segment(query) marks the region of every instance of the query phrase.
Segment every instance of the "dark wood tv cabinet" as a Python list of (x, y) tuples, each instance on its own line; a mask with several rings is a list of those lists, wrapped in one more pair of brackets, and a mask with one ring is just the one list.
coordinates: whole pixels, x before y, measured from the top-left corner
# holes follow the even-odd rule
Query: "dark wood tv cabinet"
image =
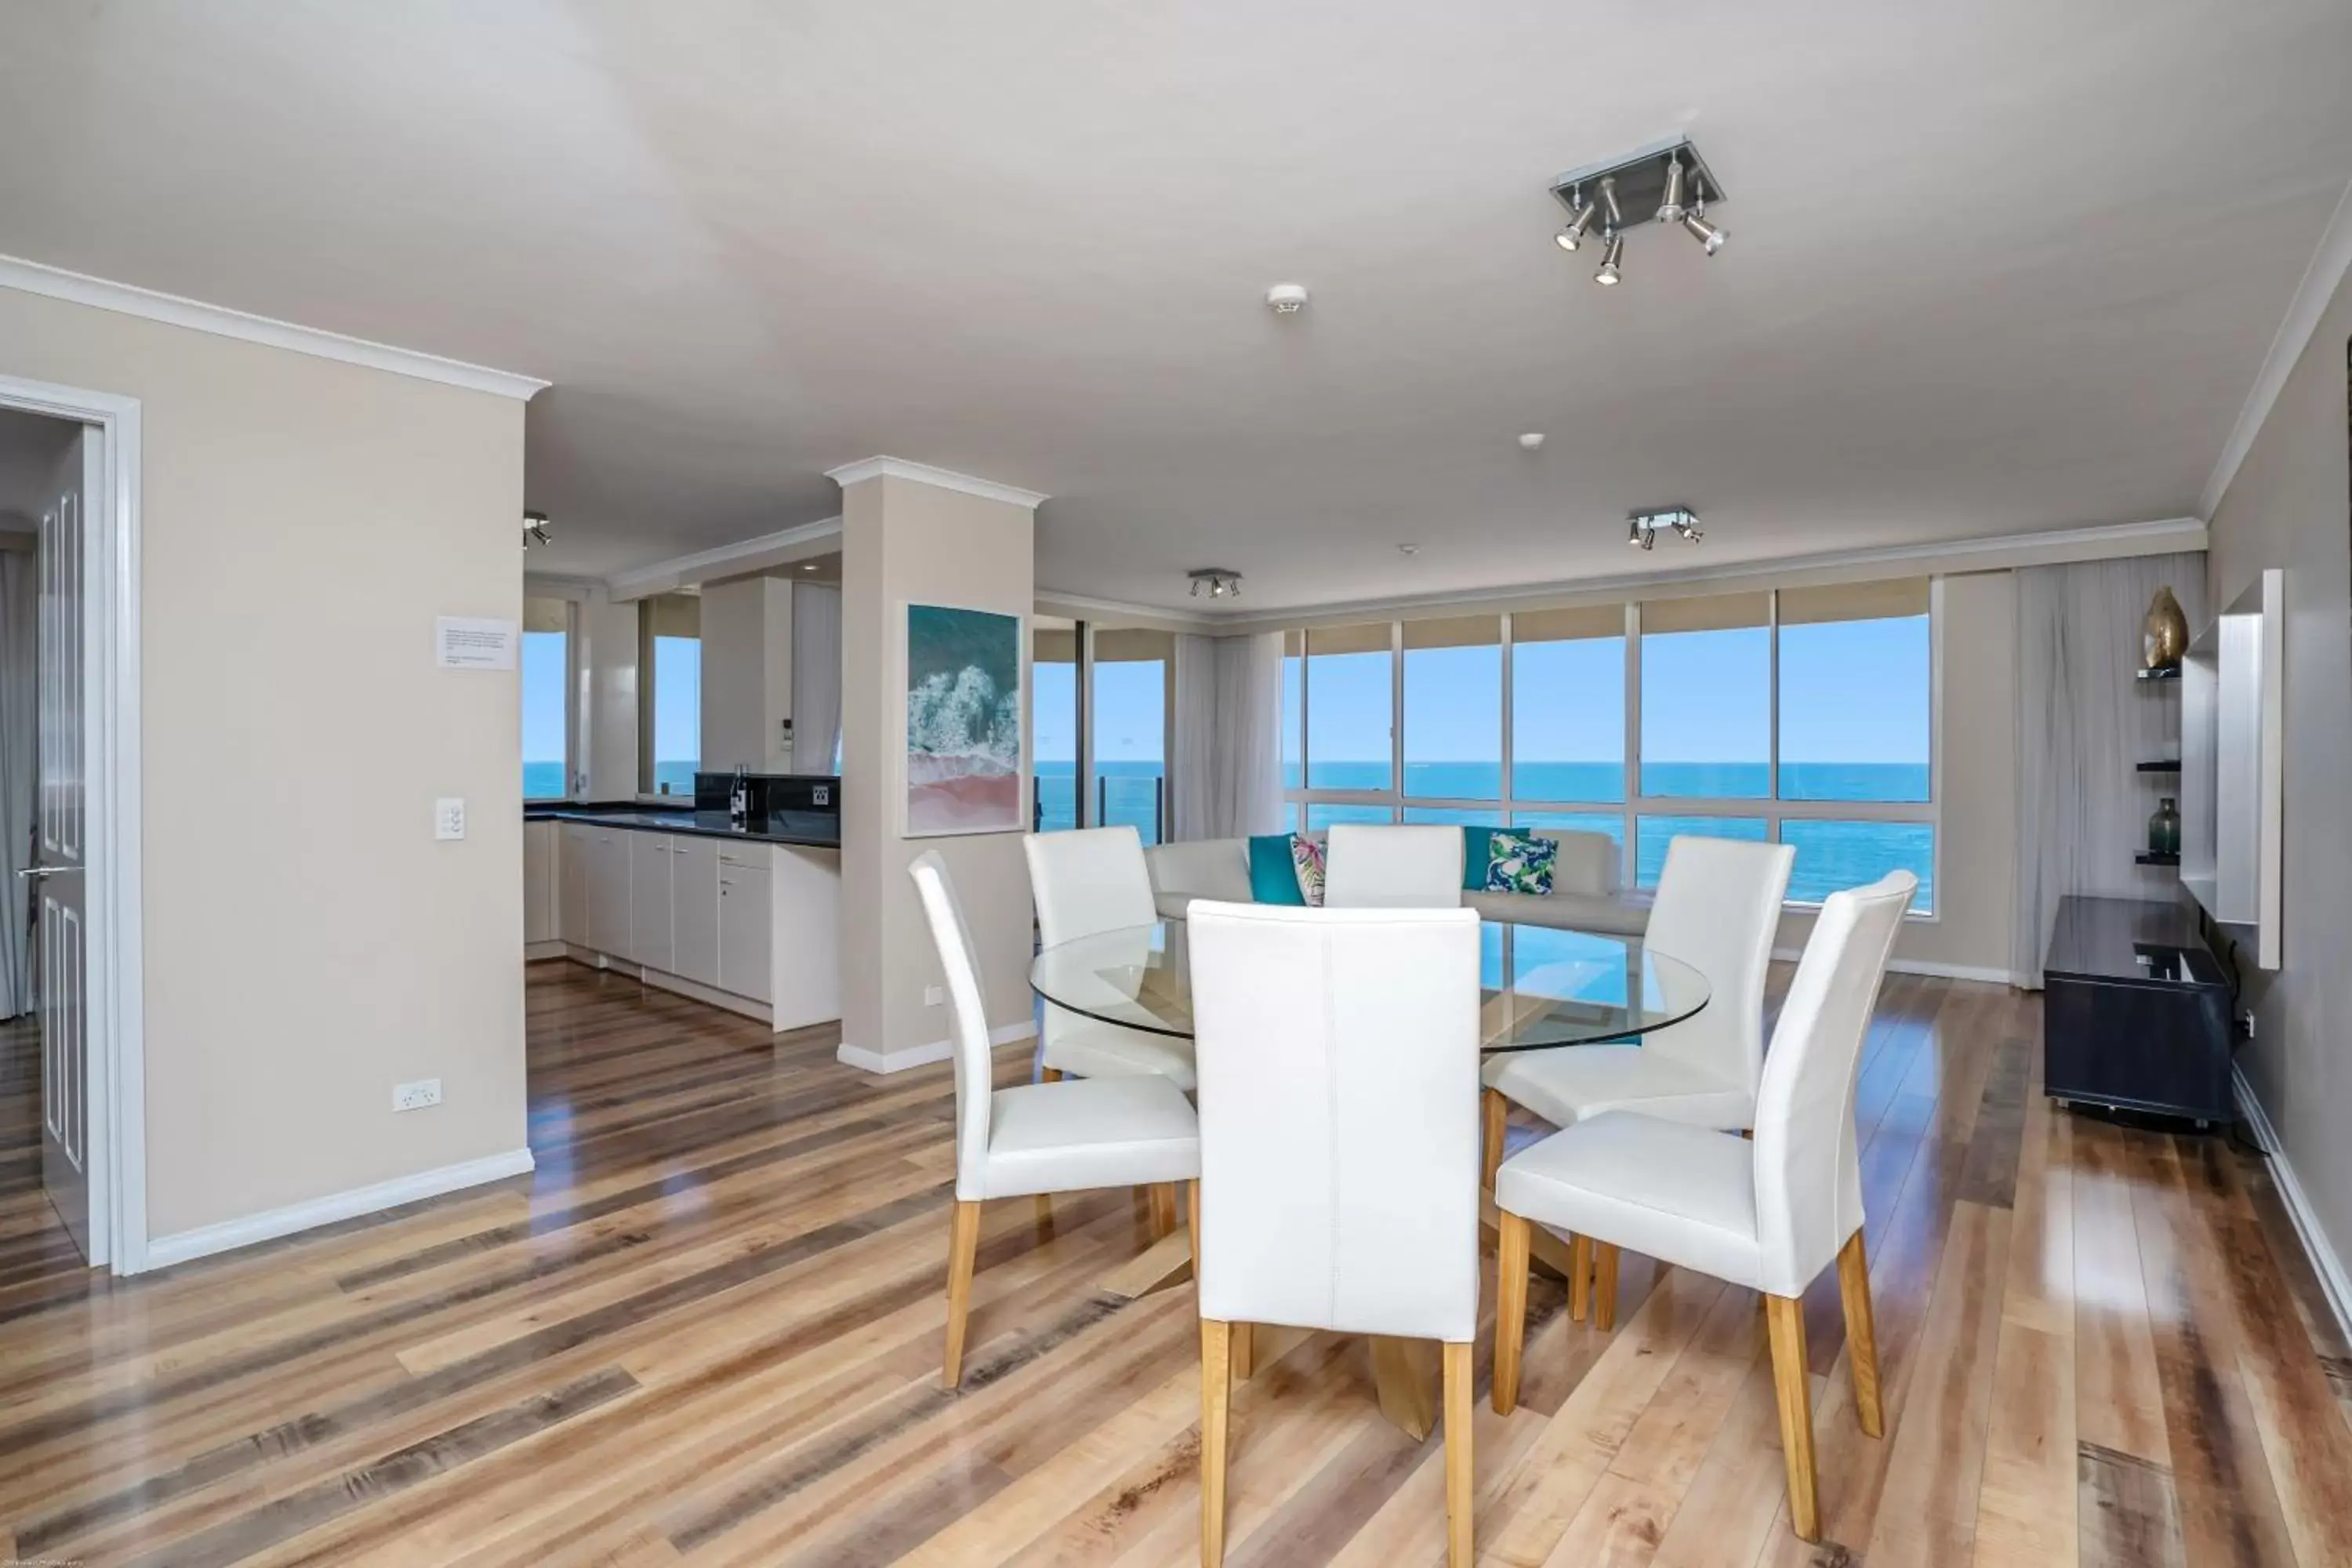
[(2202, 940), (2192, 910), (2179, 903), (2074, 896), (2062, 900), (2044, 963), (2045, 1094), (2063, 1104), (2076, 1102), (2195, 1119), (2201, 1125), (2233, 1120), (2231, 990), (2224, 969)]

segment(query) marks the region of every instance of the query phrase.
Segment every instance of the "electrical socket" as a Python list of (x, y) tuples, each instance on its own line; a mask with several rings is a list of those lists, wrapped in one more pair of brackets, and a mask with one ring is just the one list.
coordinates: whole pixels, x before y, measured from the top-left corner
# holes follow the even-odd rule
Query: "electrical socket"
[(443, 797), (436, 799), (435, 806), (435, 838), (443, 841), (463, 840), (466, 837), (466, 803), (463, 797)]
[(439, 1105), (442, 1100), (441, 1080), (436, 1078), (395, 1085), (393, 1090), (393, 1108), (395, 1112), (404, 1112)]
[(2256, 1015), (2251, 1008), (2241, 1012), (2238, 1022), (2244, 1038), (2251, 1042), (2255, 1037)]
[(927, 985), (924, 992), (924, 1003), (926, 1006), (938, 1006), (943, 1005), (945, 998), (943, 988), (938, 985)]

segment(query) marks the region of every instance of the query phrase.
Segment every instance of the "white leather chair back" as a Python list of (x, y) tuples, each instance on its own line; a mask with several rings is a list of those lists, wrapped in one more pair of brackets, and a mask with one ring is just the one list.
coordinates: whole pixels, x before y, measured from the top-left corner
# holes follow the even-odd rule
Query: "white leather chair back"
[(1727, 1083), (1753, 1089), (1762, 1072), (1764, 985), (1794, 856), (1794, 847), (1683, 835), (1671, 841), (1644, 937), (1646, 947), (1691, 963), (1707, 977), (1711, 998), (1698, 1016), (1646, 1037), (1643, 1045)]
[(1477, 1319), (1479, 1182), (1479, 921), (1475, 910), (1339, 910), (1200, 901), (1190, 917), (1202, 1166), (1199, 1305), (1203, 1318), (1466, 1342)]
[(1763, 1290), (1778, 1295), (1799, 1296), (1864, 1221), (1853, 1115), (1860, 1057), (1891, 949), (1917, 883), (1911, 872), (1895, 871), (1869, 887), (1835, 893), (1826, 900), (1781, 1008), (1759, 1090), (1753, 1152)]
[(994, 1069), (976, 957), (954, 888), (942, 859), (936, 851), (925, 851), (909, 863), (908, 871), (917, 887), (943, 972), (950, 1002), (956, 1101), (957, 1196), (969, 1202), (984, 1195), (981, 1173), (988, 1145)]
[[(1112, 930), (1150, 925), (1159, 920), (1139, 836), (1132, 826), (1028, 835), (1024, 841), (1042, 945), (1048, 947)], [(1046, 1045), (1082, 1022), (1066, 1010), (1047, 1004), (1043, 1012)]]
[(1165, 843), (1145, 848), (1143, 852), (1153, 894), (1160, 897), (1184, 896), (1237, 902), (1251, 901), (1251, 887), (1246, 840), (1236, 837)]
[(1334, 909), (1434, 909), (1460, 907), (1462, 896), (1464, 836), (1459, 826), (1333, 824), (1328, 833), (1324, 907)]

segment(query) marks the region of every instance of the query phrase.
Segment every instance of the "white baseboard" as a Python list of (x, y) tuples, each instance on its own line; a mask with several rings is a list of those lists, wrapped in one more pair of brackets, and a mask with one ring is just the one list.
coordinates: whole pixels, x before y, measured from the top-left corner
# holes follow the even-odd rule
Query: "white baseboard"
[(527, 1147), (432, 1170), (151, 1240), (146, 1250), (146, 1268), (157, 1269), (488, 1183), (532, 1172), (535, 1160)]
[[(888, 1074), (950, 1059), (953, 1053), (952, 1041), (942, 1039), (886, 1055), (844, 1042), (837, 1047), (837, 1059), (844, 1063), (876, 1074)], [(992, 1030), (989, 1037), (992, 1047), (1035, 1037), (1037, 1027), (1034, 1018)]]
[(524, 955), (527, 962), (564, 957), (568, 955), (570, 945), (559, 938), (533, 942), (527, 942)]
[(2236, 1102), (2258, 1142), (2269, 1156), (2273, 1177), (2289, 1215), (2343, 1332), (2352, 1338), (2352, 1280), (2320, 1225), (2285, 1153), (2275, 1129), (2242, 1071), (2233, 1065), (2232, 1077)]
[[(2017, 977), (2006, 968), (1962, 965), (1898, 958), (1889, 959), (1887, 972), (1922, 976), (2014, 985), (2018, 984)], [(1801, 949), (1778, 948), (1771, 954), (1775, 962), (1794, 963), (1801, 958)]]

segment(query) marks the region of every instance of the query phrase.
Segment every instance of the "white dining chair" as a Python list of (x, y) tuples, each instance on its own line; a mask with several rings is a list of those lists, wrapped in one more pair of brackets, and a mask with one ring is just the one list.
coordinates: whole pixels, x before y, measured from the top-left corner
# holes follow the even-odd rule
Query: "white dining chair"
[(1140, 1074), (993, 1089), (993, 1066), (976, 960), (952, 882), (939, 854), (927, 850), (909, 864), (947, 983), (952, 1026), (957, 1157), (943, 1376), (950, 1390), (961, 1382), (968, 1307), (984, 1201), (1120, 1186), (1147, 1185), (1174, 1206), (1174, 1184), (1197, 1178), (1200, 1152), (1196, 1117), (1182, 1090), (1163, 1076)]
[(1820, 1538), (1802, 1293), (1833, 1259), (1838, 1267), (1859, 1425), (1873, 1438), (1883, 1431), (1854, 1119), (1854, 1095), (1862, 1048), (1895, 935), (1917, 880), (1899, 870), (1866, 888), (1832, 894), (1824, 903), (1780, 1014), (1759, 1092), (1753, 1139), (1622, 1110), (1585, 1119), (1507, 1160), (1497, 1174), (1497, 1311), (1492, 1399), (1496, 1412), (1508, 1415), (1517, 1403), (1524, 1331), (1531, 1222), (1571, 1230), (1600, 1247), (1604, 1277), (1612, 1279), (1619, 1247), (1762, 1292), (1767, 1314), (1793, 1530), (1807, 1542)]
[[(1029, 835), (1024, 842), (1042, 945), (1049, 947), (1114, 930), (1150, 926), (1160, 919), (1139, 833), (1129, 825)], [(1148, 1073), (1164, 1076), (1188, 1090), (1194, 1083), (1192, 1052), (1188, 1041), (1084, 1016), (1047, 1002), (1043, 1005), (1041, 1064), (1048, 1082), (1067, 1074), (1087, 1078), (1107, 1078)]]
[[(1508, 1104), (1518, 1104), (1559, 1128), (1605, 1111), (1622, 1109), (1704, 1128), (1739, 1131), (1752, 1127), (1763, 1058), (1762, 1021), (1766, 977), (1793, 861), (1794, 847), (1683, 835), (1671, 841), (1644, 939), (1645, 948), (1694, 965), (1708, 981), (1709, 999), (1697, 1015), (1633, 1041), (1496, 1055), (1484, 1068), (1483, 1184), (1490, 1188), (1502, 1156)], [(1570, 1319), (1585, 1320), (1589, 1273), (1581, 1238), (1571, 1238)], [(1613, 1300), (1603, 1299), (1597, 1307), (1604, 1330), (1613, 1321)]]
[(1475, 1066), (1479, 1048), (1479, 923), (1474, 910), (1333, 910), (1197, 901), (1189, 916), (1202, 1153), (1196, 1247), (1202, 1352), (1202, 1559), (1211, 1568), (1222, 1561), (1230, 1362), (1237, 1325), (1272, 1324), (1441, 1342), (1449, 1557), (1455, 1568), (1468, 1568), (1471, 1542), (1471, 1349), (1477, 1318), (1479, 1220)]
[(1460, 907), (1462, 900), (1464, 836), (1458, 826), (1333, 824), (1328, 831), (1323, 907), (1333, 909), (1431, 909)]

